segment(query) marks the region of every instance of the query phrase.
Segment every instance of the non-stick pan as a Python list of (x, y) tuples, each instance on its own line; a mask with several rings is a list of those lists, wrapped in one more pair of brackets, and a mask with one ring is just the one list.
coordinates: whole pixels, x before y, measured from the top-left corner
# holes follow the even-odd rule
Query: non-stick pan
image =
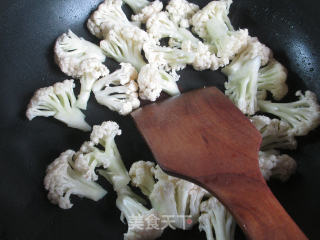
[[(85, 199), (73, 198), (75, 205), (71, 210), (64, 211), (48, 202), (42, 183), (46, 167), (52, 161), (65, 149), (78, 149), (83, 141), (88, 140), (89, 134), (68, 128), (53, 119), (39, 118), (28, 123), (24, 115), (28, 102), (36, 89), (50, 85), (66, 78), (53, 62), (53, 46), (55, 39), (69, 28), (77, 34), (97, 43), (97, 39), (90, 35), (85, 27), (85, 21), (101, 0), (0, 0), (0, 9), (0, 141), (0, 240), (52, 240), (89, 239), (93, 240), (108, 239), (121, 239), (126, 231), (126, 226), (119, 221), (120, 213), (115, 206), (115, 194), (107, 183), (101, 182), (110, 192), (103, 200), (97, 203)], [(320, 27), (319, 0), (234, 0), (231, 12), (231, 20), (236, 27), (248, 27), (252, 36), (258, 36), (261, 41), (273, 49), (275, 57), (289, 69), (288, 83), (290, 87), (290, 93), (287, 100), (292, 100), (297, 89), (310, 89), (320, 95), (319, 77), (320, 73), (320, 53), (318, 49), (320, 41)], [(316, 130), (306, 137), (299, 138), (298, 151), (288, 153), (298, 161), (298, 172), (286, 183), (270, 182), (270, 186), (282, 204), (310, 239), (320, 239), (319, 215), (320, 216), (320, 131)], [(123, 135), (116, 140), (124, 161), (128, 167), (136, 160), (153, 160), (152, 156), (130, 117), (121, 117), (91, 100), (86, 114), (90, 124), (99, 124), (105, 120), (117, 121), (123, 131)], [(196, 72), (187, 68), (181, 75), (180, 87), (182, 91), (187, 91), (205, 86), (213, 85), (222, 89), (225, 79), (221, 73), (208, 71)], [(195, 227), (193, 231), (166, 231), (161, 239), (205, 239), (205, 235)], [(107, 63), (111, 71), (119, 67), (115, 62), (108, 59)], [(202, 6), (209, 1), (195, 1)], [(242, 238), (241, 233), (237, 233), (237, 239)]]

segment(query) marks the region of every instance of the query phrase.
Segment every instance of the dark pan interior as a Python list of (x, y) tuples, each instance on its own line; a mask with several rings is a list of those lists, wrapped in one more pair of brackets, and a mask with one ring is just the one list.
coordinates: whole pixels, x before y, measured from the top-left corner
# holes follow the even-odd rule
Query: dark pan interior
[[(58, 240), (83, 239), (121, 239), (127, 227), (119, 221), (120, 214), (115, 205), (115, 195), (108, 183), (102, 183), (109, 191), (108, 195), (99, 203), (73, 198), (75, 205), (71, 210), (63, 211), (48, 202), (42, 184), (46, 166), (65, 149), (78, 149), (83, 141), (87, 140), (90, 135), (66, 127), (53, 119), (39, 118), (29, 122), (25, 119), (24, 113), (29, 100), (35, 90), (66, 78), (53, 62), (53, 46), (55, 38), (70, 28), (77, 34), (95, 42), (98, 41), (89, 34), (85, 27), (85, 21), (101, 0), (0, 0), (0, 103), (1, 107), (0, 134), (0, 240), (33, 240), (54, 239)], [(319, 15), (317, 11), (320, 5), (318, 0), (235, 0), (232, 10), (231, 17), (234, 26), (249, 27), (251, 35), (256, 35), (263, 42), (273, 49), (276, 58), (288, 67), (290, 92), (288, 100), (293, 99), (294, 93), (297, 89), (311, 89), (320, 96), (319, 74), (320, 54), (318, 48), (320, 40)], [(320, 239), (319, 217), (320, 213), (320, 183), (319, 179), (320, 167), (320, 133), (318, 129), (308, 136), (300, 139), (298, 151), (290, 153), (300, 164), (297, 173), (288, 183), (271, 182), (270, 186), (283, 205), (310, 239)], [(118, 122), (123, 130), (123, 135), (117, 139), (118, 146), (128, 168), (136, 160), (153, 160), (152, 156), (129, 117), (122, 117), (95, 103), (92, 98), (87, 113), (87, 118), (90, 124), (99, 124), (105, 120), (113, 120)], [(224, 77), (218, 72), (205, 71), (200, 73), (187, 69), (182, 73), (180, 87), (185, 91), (211, 85), (223, 87)], [(195, 228), (191, 231), (166, 231), (161, 239), (205, 239), (205, 235)], [(107, 65), (113, 70), (117, 68), (117, 64), (108, 59)], [(208, 1), (193, 1), (203, 5)]]

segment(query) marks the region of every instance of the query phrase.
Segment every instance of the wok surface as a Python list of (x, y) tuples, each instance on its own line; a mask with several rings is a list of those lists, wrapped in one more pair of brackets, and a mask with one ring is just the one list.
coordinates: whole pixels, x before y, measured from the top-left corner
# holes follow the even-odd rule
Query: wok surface
[[(83, 142), (89, 138), (89, 134), (68, 128), (55, 120), (46, 118), (37, 118), (31, 122), (27, 121), (24, 114), (28, 103), (35, 90), (66, 79), (53, 61), (53, 46), (55, 39), (69, 28), (79, 35), (94, 42), (99, 43), (85, 28), (85, 22), (89, 15), (99, 4), (101, 0), (0, 0), (0, 70), (1, 84), (0, 91), (1, 117), (0, 126), (1, 130), (0, 141), (1, 164), (0, 169), (0, 240), (75, 239), (121, 239), (127, 227), (119, 221), (120, 214), (115, 205), (115, 194), (106, 182), (102, 183), (110, 193), (101, 201), (97, 203), (84, 199), (72, 198), (75, 205), (71, 210), (64, 211), (49, 203), (42, 185), (46, 167), (50, 163), (62, 152), (68, 149), (77, 150)], [(298, 89), (310, 89), (320, 95), (319, 77), (320, 73), (320, 53), (317, 46), (320, 41), (319, 15), (316, 11), (320, 5), (319, 1), (307, 0), (235, 0), (231, 12), (231, 19), (234, 25), (249, 28), (250, 34), (256, 36), (274, 50), (275, 57), (289, 69), (288, 83), (290, 88), (290, 93), (287, 100), (293, 100), (294, 92)], [(289, 213), (310, 239), (320, 239), (319, 219), (320, 211), (320, 183), (319, 179), (320, 167), (320, 131), (316, 130), (307, 137), (299, 138), (298, 151), (288, 153), (297, 160), (299, 165), (297, 174), (284, 184), (277, 182), (270, 182), (272, 190)], [(87, 115), (88, 122), (93, 125), (106, 120), (117, 121), (124, 132), (117, 140), (118, 146), (127, 167), (137, 160), (153, 160), (152, 156), (130, 117), (122, 117), (99, 105), (91, 98)], [(222, 89), (225, 78), (218, 72), (196, 72), (188, 68), (181, 75), (180, 86), (183, 91), (187, 91), (205, 86), (213, 85)], [(161, 239), (205, 239), (205, 235), (195, 228), (191, 231), (166, 231)], [(109, 59), (107, 64), (113, 72), (119, 66)], [(209, 1), (194, 1), (202, 6)]]

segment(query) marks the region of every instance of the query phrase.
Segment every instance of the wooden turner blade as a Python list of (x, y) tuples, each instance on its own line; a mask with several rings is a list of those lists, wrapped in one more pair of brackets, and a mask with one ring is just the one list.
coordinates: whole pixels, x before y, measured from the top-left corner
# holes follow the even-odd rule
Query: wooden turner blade
[(262, 240), (302, 240), (307, 238), (286, 212), (269, 189), (260, 171), (258, 161), (258, 154), (261, 142), (261, 135), (251, 123), (234, 105), (228, 98), (216, 88), (211, 87), (184, 94), (178, 97), (174, 97), (159, 103), (149, 105), (132, 113), (138, 128), (144, 137), (160, 167), (169, 174), (180, 177), (195, 183), (206, 189), (221, 201), (230, 211), (249, 239)]

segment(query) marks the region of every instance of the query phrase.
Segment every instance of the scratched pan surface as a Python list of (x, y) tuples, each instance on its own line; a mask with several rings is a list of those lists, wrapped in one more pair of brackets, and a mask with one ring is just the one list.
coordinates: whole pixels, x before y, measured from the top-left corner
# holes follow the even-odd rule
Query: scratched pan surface
[[(89, 34), (85, 27), (85, 22), (90, 12), (96, 8), (101, 0), (0, 0), (0, 9), (0, 120), (0, 240), (29, 240), (111, 239), (121, 239), (127, 227), (119, 221), (120, 214), (115, 205), (115, 195), (109, 185), (103, 182), (109, 193), (103, 200), (97, 203), (85, 200), (73, 199), (75, 205), (70, 211), (64, 211), (48, 203), (42, 185), (42, 181), (46, 166), (65, 149), (78, 149), (83, 141), (88, 140), (89, 134), (68, 128), (52, 119), (39, 118), (29, 123), (24, 116), (27, 103), (35, 90), (52, 84), (66, 78), (54, 64), (52, 47), (56, 38), (69, 28), (79, 35), (95, 42), (98, 41)], [(249, 27), (251, 35), (257, 36), (274, 50), (276, 58), (286, 65), (289, 70), (290, 101), (296, 89), (311, 89), (320, 96), (319, 74), (320, 54), (318, 48), (320, 40), (319, 15), (317, 11), (320, 5), (317, 0), (235, 0), (232, 10), (231, 19), (235, 26)], [(284, 184), (276, 182), (270, 184), (276, 196), (299, 225), (311, 239), (320, 239), (319, 217), (320, 213), (320, 176), (320, 133), (318, 129), (307, 137), (300, 138), (298, 151), (290, 154), (297, 160), (299, 165), (297, 173), (289, 182)], [(129, 117), (123, 118), (98, 105), (91, 99), (87, 113), (89, 124), (98, 124), (105, 120), (113, 120), (118, 122), (123, 130), (123, 135), (116, 140), (127, 167), (139, 159), (153, 160), (152, 156)], [(180, 88), (185, 91), (211, 85), (223, 88), (224, 77), (220, 74), (207, 71), (199, 73), (187, 68), (181, 75)], [(205, 235), (195, 228), (192, 232), (166, 231), (161, 239), (205, 239)], [(107, 64), (112, 71), (118, 67), (114, 62), (108, 60)], [(194, 1), (202, 6), (208, 1)], [(237, 239), (243, 238), (238, 232)]]

